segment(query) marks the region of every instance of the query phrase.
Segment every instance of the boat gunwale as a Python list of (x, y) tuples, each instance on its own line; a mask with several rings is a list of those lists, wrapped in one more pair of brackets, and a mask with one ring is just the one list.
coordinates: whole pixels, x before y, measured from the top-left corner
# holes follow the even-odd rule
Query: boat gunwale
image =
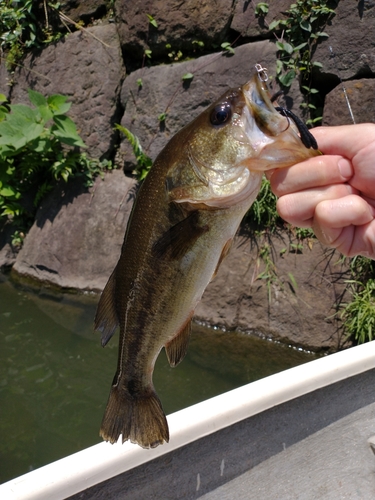
[(322, 358), (317, 359), (264, 378), (176, 412), (167, 417), (170, 430), (170, 442), (149, 451), (129, 442), (112, 444), (104, 442), (90, 447), (9, 481), (0, 486), (0, 498), (12, 500), (50, 500), (66, 498), (120, 474), (171, 452), (188, 444), (257, 414), (327, 386), (365, 372), (375, 367), (375, 340)]

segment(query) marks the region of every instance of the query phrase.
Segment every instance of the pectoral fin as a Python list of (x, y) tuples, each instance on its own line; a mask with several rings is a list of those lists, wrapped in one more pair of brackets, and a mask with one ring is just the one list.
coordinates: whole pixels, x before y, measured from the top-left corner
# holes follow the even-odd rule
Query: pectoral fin
[(182, 361), (187, 352), (188, 346), (189, 341), (191, 333), (191, 318), (183, 328), (170, 342), (165, 345), (165, 349), (170, 366), (174, 367)]
[(214, 272), (212, 279), (215, 277), (222, 262), (226, 256), (229, 252), (233, 240), (231, 237), (225, 244), (223, 248), (219, 259)]
[(94, 329), (101, 331), (101, 342), (103, 347), (106, 345), (114, 333), (119, 324), (119, 320), (115, 304), (115, 277), (116, 267), (106, 285), (102, 293), (97, 309), (94, 324)]
[(152, 251), (154, 255), (160, 258), (168, 256), (173, 260), (183, 257), (193, 246), (200, 236), (209, 230), (209, 226), (199, 226), (199, 211), (196, 210), (190, 213), (187, 217), (170, 228), (157, 240), (153, 246)]

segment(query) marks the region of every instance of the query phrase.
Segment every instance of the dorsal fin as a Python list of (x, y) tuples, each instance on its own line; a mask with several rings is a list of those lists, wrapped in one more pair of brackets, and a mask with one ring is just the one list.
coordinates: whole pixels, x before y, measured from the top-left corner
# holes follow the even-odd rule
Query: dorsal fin
[(119, 324), (119, 318), (116, 310), (115, 289), (116, 282), (115, 277), (116, 267), (110, 277), (103, 291), (98, 304), (94, 324), (94, 329), (101, 331), (101, 342), (103, 347), (106, 345), (114, 333)]
[(187, 352), (191, 331), (191, 318), (188, 321), (178, 334), (168, 343), (165, 346), (167, 356), (170, 366), (174, 367), (182, 361)]

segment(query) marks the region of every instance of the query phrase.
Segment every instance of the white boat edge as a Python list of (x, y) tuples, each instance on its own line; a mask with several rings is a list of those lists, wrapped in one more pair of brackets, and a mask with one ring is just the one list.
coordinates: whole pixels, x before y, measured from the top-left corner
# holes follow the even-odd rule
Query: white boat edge
[(0, 498), (4, 500), (58, 500), (66, 498), (108, 479), (138, 466), (251, 416), (258, 414), (268, 409), (371, 369), (375, 368), (375, 340), (298, 366), (259, 380), (174, 413), (168, 416), (170, 431), (170, 442), (151, 450), (145, 450), (129, 442), (112, 444), (103, 442), (30, 472), (0, 485)]

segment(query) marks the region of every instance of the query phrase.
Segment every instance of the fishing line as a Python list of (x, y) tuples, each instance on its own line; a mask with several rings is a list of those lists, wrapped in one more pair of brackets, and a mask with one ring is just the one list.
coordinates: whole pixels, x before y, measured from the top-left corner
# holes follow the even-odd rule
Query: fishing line
[(356, 122), (353, 114), (348, 95), (347, 94), (345, 86), (339, 74), (339, 70), (337, 66), (336, 61), (335, 59), (336, 55), (333, 51), (332, 46), (329, 46), (330, 54), (330, 58), (334, 60), (333, 61), (335, 68), (337, 72), (337, 75), (341, 84), (344, 94), (348, 109), (349, 109), (350, 116), (353, 123), (354, 124), (356, 124)]

